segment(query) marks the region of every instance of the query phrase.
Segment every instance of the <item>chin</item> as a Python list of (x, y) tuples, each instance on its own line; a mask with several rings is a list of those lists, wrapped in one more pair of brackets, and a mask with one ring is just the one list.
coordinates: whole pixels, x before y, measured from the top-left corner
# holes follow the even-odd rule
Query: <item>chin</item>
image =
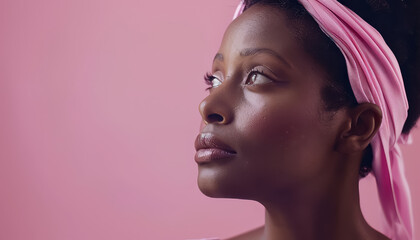
[(199, 168), (197, 183), (199, 188), (201, 192), (205, 195), (209, 197), (216, 198), (223, 198), (246, 199), (251, 199), (250, 192), (246, 193), (251, 189), (241, 187), (243, 181), (238, 181), (239, 178), (232, 177), (233, 174), (228, 174), (229, 177), (223, 172), (214, 171), (208, 168)]
[(229, 189), (228, 185), (232, 185), (228, 181), (233, 179), (227, 179), (223, 177), (223, 173), (221, 173), (212, 169), (201, 167), (199, 167), (197, 182), (199, 188), (201, 192), (205, 195), (209, 197), (216, 198), (224, 198), (231, 197), (232, 193)]
[(223, 198), (225, 197), (218, 189), (208, 185), (204, 184), (200, 184), (200, 181), (198, 184), (199, 189), (205, 196), (213, 198)]
[(206, 174), (201, 171), (200, 170), (198, 175), (197, 182), (197, 183), (200, 190), (203, 194), (209, 197), (216, 198), (220, 198), (225, 197), (225, 194), (223, 194), (223, 184), (219, 181), (218, 181), (217, 177), (211, 174)]

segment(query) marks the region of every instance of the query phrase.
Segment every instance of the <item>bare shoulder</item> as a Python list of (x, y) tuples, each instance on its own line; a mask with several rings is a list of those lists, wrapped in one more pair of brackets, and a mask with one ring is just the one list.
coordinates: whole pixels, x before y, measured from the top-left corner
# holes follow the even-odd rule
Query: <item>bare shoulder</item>
[(264, 226), (262, 226), (244, 233), (238, 235), (230, 238), (224, 240), (252, 240), (259, 239), (262, 237), (264, 229)]
[[(264, 231), (264, 226), (260, 226), (262, 227), (259, 227), (241, 234), (229, 238), (223, 240), (251, 240), (262, 239), (262, 238)], [(362, 239), (389, 240), (386, 236), (375, 230), (373, 234), (368, 237), (368, 235), (360, 239)]]

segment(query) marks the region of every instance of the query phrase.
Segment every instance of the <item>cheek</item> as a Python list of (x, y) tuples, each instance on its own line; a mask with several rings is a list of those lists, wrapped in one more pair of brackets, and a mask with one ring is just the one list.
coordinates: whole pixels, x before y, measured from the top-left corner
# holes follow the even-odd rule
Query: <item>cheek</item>
[[(289, 146), (308, 141), (310, 136), (317, 135), (321, 130), (321, 124), (318, 111), (318, 101), (305, 101), (306, 99), (299, 98), (291, 96), (280, 97), (274, 98), (270, 96), (255, 96), (239, 107), (237, 110), (236, 118), (238, 131), (243, 134), (242, 138), (247, 139), (247, 143), (258, 146), (264, 145)], [(315, 97), (307, 96), (310, 99), (316, 99)]]
[[(320, 102), (316, 101), (307, 101), (301, 98), (297, 99), (289, 98), (289, 100), (268, 98), (260, 97), (247, 102), (249, 103), (238, 109), (237, 120), (237, 124), (238, 132), (242, 134), (239, 138), (243, 140), (240, 147), (242, 156), (250, 163), (249, 167), (255, 174), (264, 175), (265, 181), (269, 181), (275, 183), (272, 178), (275, 178), (284, 184), (288, 184), (295, 179), (303, 179), (314, 174), (322, 168), (325, 150), (329, 144), (327, 138), (323, 136), (325, 132), (325, 126), (320, 120), (318, 111)], [(306, 96), (310, 99), (317, 99), (316, 97), (310, 96)]]

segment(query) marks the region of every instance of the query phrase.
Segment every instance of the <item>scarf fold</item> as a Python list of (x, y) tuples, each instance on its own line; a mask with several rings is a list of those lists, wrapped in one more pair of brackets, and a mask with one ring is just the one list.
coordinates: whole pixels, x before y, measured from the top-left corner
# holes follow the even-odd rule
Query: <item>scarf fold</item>
[[(358, 103), (369, 102), (379, 106), (383, 114), (382, 124), (371, 142), (373, 153), (373, 173), (376, 179), (379, 197), (385, 222), (384, 234), (394, 240), (412, 240), (414, 236), (412, 208), (410, 192), (404, 171), (403, 160), (399, 144), (406, 144), (411, 142), (411, 138), (401, 133), (408, 114), (408, 103), (401, 72), (397, 59), (379, 32), (351, 10), (335, 0), (298, 0), (316, 21), (327, 36), (331, 38), (339, 48), (345, 57), (351, 87)], [(240, 15), (244, 10), (245, 5), (242, 1), (236, 9), (234, 19)]]

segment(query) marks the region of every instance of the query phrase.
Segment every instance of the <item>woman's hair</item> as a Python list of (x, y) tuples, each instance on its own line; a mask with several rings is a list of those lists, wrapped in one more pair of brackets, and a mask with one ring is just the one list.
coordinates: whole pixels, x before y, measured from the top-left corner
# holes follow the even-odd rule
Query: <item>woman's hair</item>
[[(408, 134), (415, 125), (420, 114), (420, 19), (417, 15), (420, 11), (420, 1), (414, 0), (338, 0), (344, 5), (349, 8), (380, 32), (383, 37), (395, 55), (401, 68), (403, 78), (409, 104), (408, 116), (403, 128), (403, 133)], [(294, 29), (297, 39), (302, 40), (305, 50), (309, 52), (319, 64), (327, 70), (328, 74), (325, 87), (321, 92), (326, 111), (335, 111), (344, 107), (349, 107), (358, 105), (349, 82), (345, 60), (343, 55), (333, 41), (326, 36), (302, 5), (296, 0), (245, 0), (245, 10), (253, 5), (258, 3), (272, 6), (285, 10), (290, 20), (296, 23)], [(359, 172), (360, 177), (364, 177), (372, 170), (372, 150), (369, 145), (363, 157)]]

